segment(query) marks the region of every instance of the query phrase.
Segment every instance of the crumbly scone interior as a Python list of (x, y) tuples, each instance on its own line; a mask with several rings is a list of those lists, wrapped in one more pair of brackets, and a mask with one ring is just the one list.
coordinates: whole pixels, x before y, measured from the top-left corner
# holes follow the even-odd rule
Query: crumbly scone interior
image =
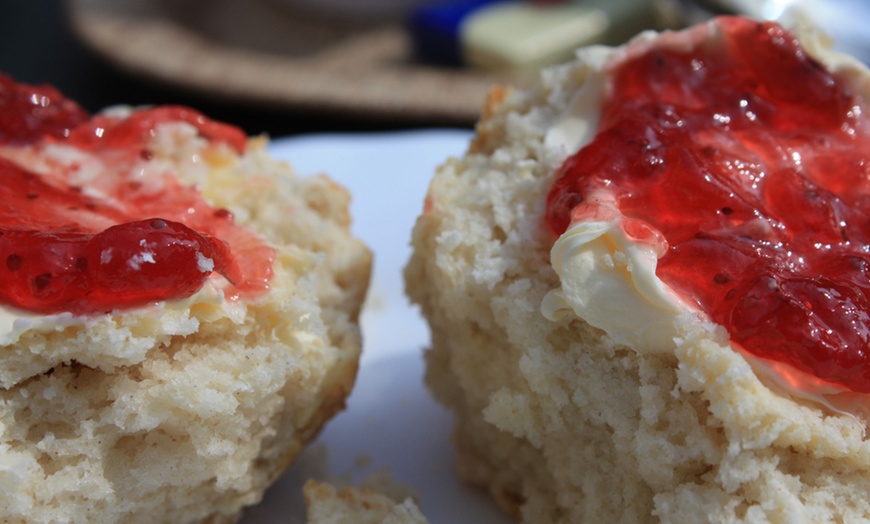
[(81, 322), (73, 318), (54, 327), (27, 331), (15, 343), (0, 348), (4, 383), (0, 393), (0, 521), (154, 522), (157, 514), (165, 522), (233, 521), (243, 506), (257, 502), (268, 484), (280, 474), (327, 419), (340, 409), (354, 382), (361, 344), (357, 318), (368, 286), (371, 253), (349, 233), (348, 192), (323, 176), (299, 178), (288, 165), (269, 158), (263, 140), (252, 140), (245, 155), (239, 157), (225, 147), (209, 147), (188, 125), (162, 127), (152, 147), (155, 162), (170, 166), (185, 183), (197, 184), (211, 205), (232, 210), (238, 223), (251, 227), (277, 249), (270, 292), (255, 300), (225, 308), (209, 302), (121, 312)]
[(593, 83), (607, 51), (594, 49), (584, 52), (575, 63), (545, 71), (539, 88), (525, 92), (495, 91), (468, 153), (439, 167), (412, 236), (414, 251), (405, 273), (408, 293), (432, 326), (432, 347), (427, 352), (427, 385), (455, 414), (459, 472), (467, 481), (487, 487), (501, 506), (529, 522), (855, 522), (870, 519), (870, 449), (865, 436), (866, 410), (847, 416), (770, 391), (758, 378), (742, 356), (732, 349), (724, 331), (687, 314), (680, 322), (681, 337), (666, 351), (646, 355), (617, 344), (573, 314), (555, 322), (544, 319), (539, 308), (546, 293), (560, 284), (548, 258), (553, 239), (543, 222), (545, 198), (559, 165), (570, 152), (548, 147), (546, 133), (571, 105), (573, 96)]

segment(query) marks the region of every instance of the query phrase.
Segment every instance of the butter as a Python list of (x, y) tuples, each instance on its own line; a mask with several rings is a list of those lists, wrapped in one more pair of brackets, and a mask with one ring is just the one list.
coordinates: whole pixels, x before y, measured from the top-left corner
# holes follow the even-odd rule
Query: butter
[(458, 32), (463, 64), (481, 69), (521, 72), (535, 72), (543, 66), (564, 62), (572, 59), (577, 49), (595, 44), (619, 45), (645, 29), (660, 29), (671, 24), (666, 10), (653, 0), (577, 0), (564, 2), (499, 2), (482, 6), (462, 18)]
[(687, 304), (656, 275), (658, 253), (663, 247), (629, 238), (623, 229), (621, 215), (616, 214), (608, 221), (578, 221), (559, 237), (551, 251), (551, 264), (561, 280), (561, 287), (550, 291), (545, 297), (541, 307), (542, 314), (550, 320), (556, 320), (571, 312), (591, 325), (604, 331), (617, 343), (632, 347), (640, 353), (673, 351), (677, 335), (677, 317), (693, 308)]
[(487, 70), (534, 71), (545, 65), (561, 62), (572, 58), (575, 48), (596, 43), (604, 37), (611, 22), (604, 10), (586, 7), (582, 4), (537, 5), (520, 2), (510, 2), (488, 6), (475, 11), (462, 22), (459, 32), (464, 64)]

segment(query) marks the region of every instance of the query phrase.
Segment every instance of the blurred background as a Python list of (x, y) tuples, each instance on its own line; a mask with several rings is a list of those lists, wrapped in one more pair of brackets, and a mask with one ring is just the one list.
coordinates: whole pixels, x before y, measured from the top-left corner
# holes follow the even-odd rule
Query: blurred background
[(575, 46), (595, 43), (619, 44), (642, 29), (677, 27), (723, 12), (742, 12), (758, 17), (781, 18), (798, 6), (833, 36), (843, 49), (870, 61), (869, 33), (862, 26), (870, 17), (870, 2), (863, 0), (596, 0), (508, 2), (501, 0), (265, 0), (5, 0), (0, 3), (0, 71), (26, 83), (51, 83), (92, 112), (114, 104), (181, 104), (194, 107), (214, 118), (238, 125), (250, 134), (266, 133), (274, 137), (323, 132), (356, 132), (441, 127), (471, 128), (489, 87), (495, 84), (522, 84), (543, 64), (569, 58)]
[[(114, 104), (181, 104), (191, 106), (216, 119), (237, 124), (251, 134), (267, 133), (273, 137), (302, 133), (337, 131), (360, 131), (403, 128), (414, 124), (388, 119), (350, 117), (334, 112), (322, 114), (314, 110), (300, 110), (251, 102), (242, 96), (218, 96), (203, 90), (182, 87), (169, 80), (156, 78), (146, 72), (138, 72), (87, 45), (71, 26), (70, 3), (60, 0), (3, 0), (0, 4), (0, 71), (26, 83), (50, 83), (92, 112)], [(204, 5), (208, 3), (183, 0), (188, 5)]]

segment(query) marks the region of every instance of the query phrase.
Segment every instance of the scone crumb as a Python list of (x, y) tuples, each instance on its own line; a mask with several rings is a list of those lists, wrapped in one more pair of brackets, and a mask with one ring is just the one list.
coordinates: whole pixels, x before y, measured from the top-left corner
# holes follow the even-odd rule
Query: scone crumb
[(371, 472), (361, 483), (361, 487), (381, 493), (396, 501), (407, 499), (419, 500), (419, 496), (414, 490), (398, 481), (394, 478), (391, 470), (384, 468), (380, 468)]
[(304, 496), (307, 509), (308, 524), (341, 524), (345, 523), (366, 524), (424, 524), (428, 522), (411, 497), (407, 497), (399, 503), (389, 497), (372, 489), (366, 488), (345, 487), (338, 490), (331, 484), (310, 480), (304, 485)]

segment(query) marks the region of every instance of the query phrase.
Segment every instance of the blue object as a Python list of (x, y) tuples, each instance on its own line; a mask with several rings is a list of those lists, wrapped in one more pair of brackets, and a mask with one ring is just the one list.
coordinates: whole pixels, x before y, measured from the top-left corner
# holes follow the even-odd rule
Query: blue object
[(442, 66), (458, 67), (462, 65), (462, 55), (459, 28), (464, 18), (478, 9), (491, 4), (505, 2), (510, 0), (458, 0), (448, 1), (442, 0), (423, 4), (412, 12), (409, 23), (413, 52), (416, 59), (424, 63)]

